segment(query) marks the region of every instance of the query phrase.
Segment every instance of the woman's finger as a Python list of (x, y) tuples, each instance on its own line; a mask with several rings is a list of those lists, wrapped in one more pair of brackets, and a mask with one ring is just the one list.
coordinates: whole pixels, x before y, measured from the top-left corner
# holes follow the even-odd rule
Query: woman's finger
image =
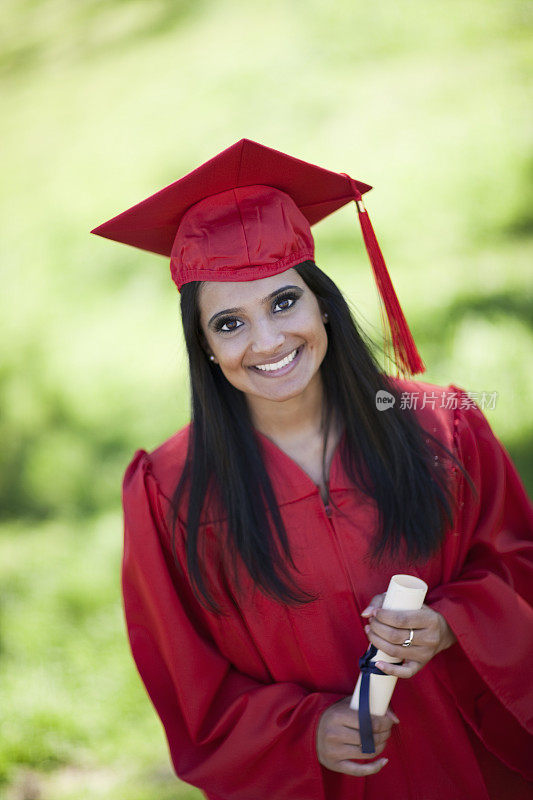
[(361, 616), (368, 617), (376, 613), (377, 610), (381, 608), (383, 602), (385, 597), (385, 593), (381, 593), (383, 594), (376, 595), (371, 599), (367, 607), (361, 612)]
[(428, 627), (431, 623), (435, 616), (435, 612), (427, 606), (423, 606), (420, 610), (411, 611), (386, 609), (380, 608), (376, 611), (375, 616), (378, 621), (384, 624), (397, 628), (415, 629)]
[(388, 675), (394, 676), (400, 678), (410, 678), (420, 670), (423, 666), (420, 662), (411, 661), (406, 661), (401, 665), (396, 665), (385, 662), (376, 662), (376, 666)]
[(334, 770), (348, 775), (357, 776), (365, 776), (378, 773), (388, 762), (388, 759), (384, 758), (374, 762), (366, 764), (359, 764), (355, 762), (346, 760), (338, 762), (339, 769)]
[(335, 759), (338, 760), (357, 759), (364, 760), (370, 760), (381, 754), (386, 746), (386, 742), (375, 742), (375, 748), (374, 752), (367, 754), (362, 752), (361, 746), (348, 745), (348, 744), (340, 746), (335, 749)]
[(399, 718), (397, 716), (391, 707), (389, 706), (385, 716), (386, 716), (390, 717), (393, 721), (394, 723), (399, 724), (400, 722)]
[[(393, 644), (374, 633), (369, 625), (364, 628), (370, 642), (378, 649), (399, 661), (402, 661), (406, 655), (405, 649), (400, 645)], [(415, 645), (411, 645), (409, 654), (412, 658), (417, 655), (422, 655), (421, 649)]]
[[(341, 734), (343, 746), (351, 747), (361, 747), (361, 740), (359, 731), (350, 731), (347, 736)], [(385, 730), (373, 730), (373, 736), (375, 745), (384, 744), (386, 743), (390, 736), (390, 727)]]
[[(380, 622), (374, 617), (369, 624), (372, 631), (383, 639), (393, 644), (401, 645), (405, 640), (409, 638), (410, 629), (406, 628), (395, 628)], [(426, 629), (420, 628), (418, 629), (413, 629), (414, 635), (412, 644), (420, 646), (424, 642)]]

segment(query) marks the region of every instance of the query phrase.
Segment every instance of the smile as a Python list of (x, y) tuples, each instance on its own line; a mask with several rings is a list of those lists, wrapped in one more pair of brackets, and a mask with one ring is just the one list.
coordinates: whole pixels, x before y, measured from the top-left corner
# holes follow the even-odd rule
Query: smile
[(271, 364), (257, 365), (253, 366), (252, 369), (262, 372), (264, 374), (283, 374), (287, 371), (289, 367), (299, 356), (302, 349), (302, 345), (294, 350), (285, 357), (279, 361)]

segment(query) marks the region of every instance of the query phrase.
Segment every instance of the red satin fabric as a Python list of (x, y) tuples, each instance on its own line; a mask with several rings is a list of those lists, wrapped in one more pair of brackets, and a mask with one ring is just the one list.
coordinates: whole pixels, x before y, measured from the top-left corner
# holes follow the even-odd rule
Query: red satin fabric
[[(244, 137), (183, 177), (92, 230), (94, 234), (163, 255), (170, 256), (178, 229), (189, 210), (205, 199), (240, 187), (263, 186), (273, 187), (290, 196), (311, 226), (354, 199), (353, 187), (362, 195), (372, 189), (370, 185), (298, 159)], [(240, 280), (238, 272), (232, 280)], [(211, 233), (217, 235), (216, 227)]]
[(248, 280), (269, 277), (314, 257), (314, 243), (309, 222), (289, 195), (270, 186), (255, 185), (231, 189), (206, 198), (189, 209), (183, 217), (172, 248), (171, 257), (171, 275), (178, 288), (191, 280)]
[[(138, 669), (165, 730), (175, 771), (182, 779), (202, 789), (210, 800), (362, 800), (397, 797), (403, 800), (485, 800), (506, 797), (523, 800), (531, 796), (533, 711), (531, 681), (533, 614), (531, 607), (533, 510), (510, 458), (477, 408), (453, 410), (426, 408), (417, 412), (423, 426), (456, 452), (473, 478), (480, 497), (473, 498), (458, 470), (454, 472), (458, 504), (457, 520), (438, 555), (417, 569), (400, 558), (370, 571), (363, 558), (376, 525), (375, 507), (351, 487), (336, 450), (330, 470), (330, 492), (338, 507), (328, 518), (318, 488), (299, 466), (263, 434), (258, 434), (289, 537), (300, 586), (320, 594), (320, 600), (298, 609), (288, 608), (255, 591), (239, 604), (226, 583), (215, 597), (229, 615), (219, 620), (201, 607), (173, 565), (166, 519), (171, 495), (183, 464), (187, 441), (186, 427), (149, 454), (139, 449), (125, 472), (123, 491), (125, 538), (122, 580), (128, 635)], [(402, 571), (420, 576), (430, 585), (426, 602), (444, 615), (459, 641), (432, 659), (414, 678), (398, 681), (391, 705), (402, 722), (394, 728), (384, 753), (390, 761), (378, 774), (362, 779), (325, 770), (316, 758), (315, 735), (320, 714), (331, 704), (354, 691), (358, 659), (368, 646), (360, 614), (374, 594), (385, 591), (391, 575)], [(207, 518), (204, 524), (212, 577), (217, 578), (217, 535), (223, 522)], [(443, 391), (442, 387), (396, 379), (401, 391)], [(185, 555), (178, 542), (178, 555), (185, 570)]]

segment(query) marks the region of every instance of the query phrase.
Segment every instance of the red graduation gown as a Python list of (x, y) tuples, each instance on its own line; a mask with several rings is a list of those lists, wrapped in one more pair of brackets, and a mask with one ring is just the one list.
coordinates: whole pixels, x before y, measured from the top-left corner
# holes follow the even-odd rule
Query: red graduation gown
[[(184, 462), (188, 425), (151, 453), (138, 449), (125, 473), (123, 487), (125, 538), (122, 579), (128, 635), (137, 668), (165, 729), (174, 768), (180, 778), (202, 789), (210, 800), (352, 800), (398, 797), (402, 800), (480, 800), (507, 797), (517, 800), (531, 796), (533, 700), (531, 695), (533, 612), (527, 601), (532, 596), (532, 509), (516, 469), (479, 408), (441, 409), (438, 404), (416, 411), (423, 426), (453, 450), (471, 474), (480, 496), (473, 497), (459, 471), (452, 471), (459, 504), (456, 522), (438, 555), (415, 569), (399, 558), (382, 568), (370, 570), (363, 558), (376, 525), (375, 507), (350, 485), (336, 450), (330, 469), (330, 492), (340, 510), (325, 508), (317, 486), (291, 458), (262, 434), (258, 434), (289, 537), (299, 585), (321, 595), (317, 601), (300, 608), (284, 607), (257, 591), (239, 604), (227, 582), (216, 596), (228, 615), (221, 620), (204, 609), (174, 567), (166, 518), (170, 498)], [(430, 585), (426, 603), (443, 614), (459, 641), (436, 656), (414, 678), (398, 680), (391, 704), (399, 718), (384, 752), (390, 761), (378, 774), (365, 778), (341, 775), (319, 765), (314, 741), (318, 719), (327, 706), (352, 693), (358, 674), (358, 659), (369, 645), (360, 613), (375, 594), (385, 591), (392, 573), (415, 573)], [(463, 392), (418, 381), (397, 381), (403, 391)], [(206, 518), (205, 537), (214, 549), (222, 521)], [(185, 570), (184, 550), (178, 546), (178, 555)]]

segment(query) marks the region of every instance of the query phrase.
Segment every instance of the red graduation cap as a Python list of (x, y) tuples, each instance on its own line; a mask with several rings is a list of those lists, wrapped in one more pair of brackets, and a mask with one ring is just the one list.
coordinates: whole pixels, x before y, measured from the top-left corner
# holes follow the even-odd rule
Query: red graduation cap
[(280, 273), (308, 259), (314, 260), (314, 243), (310, 226), (322, 219), (352, 200), (356, 202), (363, 235), (382, 302), (387, 315), (397, 366), (408, 374), (416, 374), (425, 370), (396, 295), (362, 198), (372, 187), (341, 173), (336, 173), (308, 163), (247, 139), (241, 139), (187, 175), (91, 231), (106, 238), (170, 257), (171, 275), (179, 290), (185, 283), (195, 280), (235, 281), (259, 279)]

